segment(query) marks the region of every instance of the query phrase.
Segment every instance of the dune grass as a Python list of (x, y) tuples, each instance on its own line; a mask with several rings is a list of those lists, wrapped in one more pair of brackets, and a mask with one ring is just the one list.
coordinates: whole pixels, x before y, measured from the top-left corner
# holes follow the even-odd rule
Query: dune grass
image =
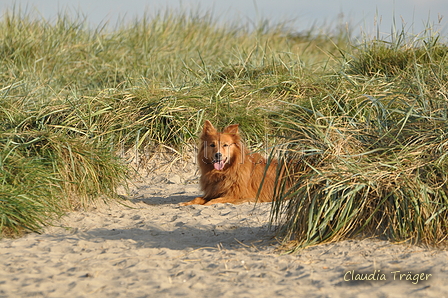
[(291, 189), (278, 191), (273, 205), (272, 220), (280, 222), (284, 240), (293, 240), (295, 249), (320, 243), (336, 241), (354, 236), (377, 235), (393, 240), (445, 246), (448, 229), (448, 88), (448, 47), (439, 40), (439, 36), (422, 36), (412, 41), (401, 39), (398, 44), (374, 40), (358, 47), (350, 56), (350, 60), (343, 60), (343, 69), (327, 78), (327, 94), (316, 96), (310, 95), (307, 101), (292, 103), (280, 120), (284, 131), (285, 143), (280, 146), (281, 158), (289, 167), (293, 180)]
[(413, 240), (440, 243), (446, 235), (447, 118), (447, 46), (443, 37), (429, 30), (415, 37), (402, 32), (391, 41), (368, 40), (356, 44), (343, 29), (297, 33), (282, 25), (269, 26), (263, 21), (252, 31), (242, 24), (218, 25), (208, 13), (162, 12), (110, 30), (89, 28), (88, 23), (62, 15), (53, 23), (12, 11), (0, 19), (0, 228), (3, 235), (15, 235), (27, 230), (37, 231), (68, 210), (89, 206), (97, 200), (117, 197), (116, 188), (124, 182), (130, 169), (119, 156), (128, 150), (145, 153), (162, 145), (180, 149), (186, 144), (194, 144), (205, 118), (220, 127), (233, 123), (239, 123), (249, 146), (255, 150), (276, 147), (282, 159), (288, 162), (293, 183), (290, 190), (279, 190), (272, 209), (272, 222), (279, 224), (285, 241), (294, 240), (297, 247), (341, 239), (361, 233), (383, 235), (396, 240)]

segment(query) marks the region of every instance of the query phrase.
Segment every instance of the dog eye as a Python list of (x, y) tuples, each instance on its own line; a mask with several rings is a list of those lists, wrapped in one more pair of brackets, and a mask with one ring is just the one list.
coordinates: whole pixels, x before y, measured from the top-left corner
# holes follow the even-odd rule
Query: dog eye
[(210, 147), (215, 147), (215, 144), (212, 143), (211, 145), (210, 143)]
[(228, 147), (229, 145), (228, 144), (224, 144), (223, 147)]

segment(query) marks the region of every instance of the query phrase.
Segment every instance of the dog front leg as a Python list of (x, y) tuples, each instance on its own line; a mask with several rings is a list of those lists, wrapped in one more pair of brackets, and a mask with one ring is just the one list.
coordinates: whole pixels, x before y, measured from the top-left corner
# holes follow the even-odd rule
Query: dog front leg
[(211, 200), (205, 203), (204, 205), (208, 206), (219, 203), (224, 203), (239, 204), (245, 202), (245, 201), (235, 197), (231, 197), (227, 196), (228, 197), (221, 197), (214, 199)]
[(209, 201), (207, 200), (206, 200), (202, 197), (196, 197), (196, 198), (188, 202), (180, 203), (180, 206), (185, 206), (198, 204), (196, 205), (204, 205)]

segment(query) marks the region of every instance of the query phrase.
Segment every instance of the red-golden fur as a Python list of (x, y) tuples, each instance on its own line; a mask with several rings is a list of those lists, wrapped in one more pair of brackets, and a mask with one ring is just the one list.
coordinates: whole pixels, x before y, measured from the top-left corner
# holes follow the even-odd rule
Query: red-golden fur
[[(201, 143), (198, 153), (198, 161), (201, 173), (200, 185), (204, 195), (182, 205), (190, 205), (194, 204), (209, 205), (217, 203), (228, 203), (239, 204), (245, 202), (265, 202), (272, 201), (274, 184), (276, 173), (277, 162), (272, 160), (265, 174), (267, 160), (257, 153), (250, 154), (248, 150), (243, 146), (238, 129), (238, 124), (231, 125), (225, 128), (222, 133), (217, 131), (210, 122), (206, 119), (201, 136)], [(263, 186), (257, 199), (258, 188), (263, 179)]]

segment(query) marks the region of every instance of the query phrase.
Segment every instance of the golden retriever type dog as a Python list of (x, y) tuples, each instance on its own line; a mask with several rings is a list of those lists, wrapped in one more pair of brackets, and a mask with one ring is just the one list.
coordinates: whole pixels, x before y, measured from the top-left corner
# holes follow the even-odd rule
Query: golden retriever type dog
[[(182, 203), (183, 206), (195, 204), (208, 205), (219, 203), (227, 203), (238, 204), (246, 202), (265, 202), (272, 201), (276, 172), (277, 163), (274, 159), (266, 170), (267, 160), (257, 153), (250, 154), (243, 144), (238, 129), (238, 124), (231, 125), (227, 127), (221, 132), (217, 131), (211, 123), (206, 119), (200, 139), (201, 143), (198, 152), (198, 161), (201, 175), (200, 180), (200, 186), (205, 195), (196, 198), (189, 202)], [(263, 187), (259, 190), (260, 185), (263, 180)]]

